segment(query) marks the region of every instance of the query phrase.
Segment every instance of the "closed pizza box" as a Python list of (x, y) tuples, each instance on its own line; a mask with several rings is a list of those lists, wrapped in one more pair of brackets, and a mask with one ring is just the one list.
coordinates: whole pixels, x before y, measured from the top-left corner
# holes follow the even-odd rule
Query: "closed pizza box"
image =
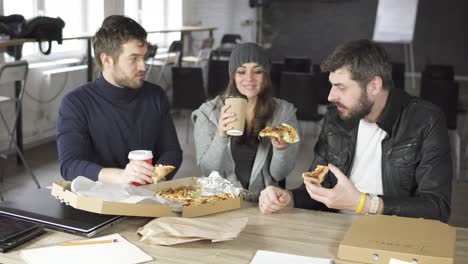
[[(67, 204), (75, 208), (100, 214), (119, 215), (150, 217), (176, 216), (189, 217), (194, 217), (217, 213), (241, 208), (243, 199), (242, 196), (225, 200), (217, 201), (213, 203), (190, 206), (183, 207), (182, 213), (174, 213), (170, 206), (156, 204), (152, 203), (146, 204), (135, 204), (105, 201), (76, 194), (71, 191), (71, 182), (62, 180), (53, 183), (51, 194), (58, 199)], [(189, 178), (184, 178), (163, 182), (141, 186), (141, 188), (147, 188), (155, 192), (171, 187), (193, 185), (196, 181), (198, 177), (191, 177)]]
[(386, 264), (396, 260), (404, 261), (409, 263), (428, 264), (452, 264), (454, 260), (454, 256), (456, 233), (456, 229), (440, 221), (423, 219), (381, 215), (357, 217), (345, 236), (339, 247), (338, 254), (339, 259), (347, 260), (364, 263)]

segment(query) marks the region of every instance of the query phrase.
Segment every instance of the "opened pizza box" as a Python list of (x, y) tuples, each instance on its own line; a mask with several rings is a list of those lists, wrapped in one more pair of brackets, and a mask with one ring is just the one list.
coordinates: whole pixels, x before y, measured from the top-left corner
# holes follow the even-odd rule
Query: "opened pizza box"
[[(58, 199), (75, 208), (87, 211), (101, 214), (134, 216), (151, 217), (176, 216), (189, 217), (194, 217), (217, 213), (241, 208), (243, 199), (242, 196), (225, 200), (217, 201), (213, 203), (204, 204), (193, 206), (184, 206), (181, 213), (173, 213), (171, 206), (150, 203), (146, 204), (145, 203), (137, 204), (105, 201), (76, 194), (71, 191), (71, 182), (62, 180), (53, 183), (51, 194)], [(146, 188), (156, 192), (170, 187), (187, 186), (196, 183), (197, 177), (189, 177), (163, 182), (156, 184), (150, 184), (141, 186), (141, 188)]]
[(451, 264), (454, 260), (454, 256), (456, 232), (455, 228), (439, 221), (419, 218), (410, 218), (394, 216), (377, 215), (359, 217), (355, 220), (345, 236), (338, 249), (338, 258), (341, 259), (364, 263), (388, 264), (392, 259), (396, 260), (405, 261), (409, 263), (428, 264)]

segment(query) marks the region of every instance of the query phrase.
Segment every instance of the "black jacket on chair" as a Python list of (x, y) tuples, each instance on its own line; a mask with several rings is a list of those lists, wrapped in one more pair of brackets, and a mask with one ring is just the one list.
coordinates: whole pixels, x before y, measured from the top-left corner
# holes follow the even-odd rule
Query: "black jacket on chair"
[[(382, 142), (382, 181), (384, 195), (380, 196), (384, 202), (384, 214), (435, 219), (447, 222), (450, 215), (451, 192), (452, 182), (452, 168), (448, 132), (443, 112), (436, 106), (423, 100), (409, 95), (400, 89), (391, 89), (389, 95), (386, 106), (377, 124), (382, 129), (388, 134)], [(335, 106), (330, 106), (324, 119), (319, 139), (315, 147), (315, 156), (310, 170), (314, 170), (317, 164), (325, 165), (331, 163), (338, 167), (348, 178), (352, 168), (356, 145), (359, 121), (342, 121)], [(295, 207), (320, 210), (330, 210), (323, 204), (311, 199), (303, 185), (293, 191)], [(327, 188), (331, 188), (336, 185), (338, 179), (329, 171), (329, 175), (321, 185)]]

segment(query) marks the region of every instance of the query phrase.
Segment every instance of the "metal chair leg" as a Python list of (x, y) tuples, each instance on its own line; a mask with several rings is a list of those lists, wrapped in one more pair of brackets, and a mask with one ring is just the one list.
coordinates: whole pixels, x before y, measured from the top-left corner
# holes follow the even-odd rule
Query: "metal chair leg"
[(41, 187), (33, 171), (30, 167), (26, 161), (22, 152), (19, 148), (17, 144), (15, 142), (14, 145), (16, 149), (17, 154), (19, 155), (21, 160), (22, 160), (23, 164), (30, 173), (38, 188), (39, 190)]
[(190, 125), (190, 114), (187, 118), (186, 131), (186, 144), (190, 143), (189, 142)]

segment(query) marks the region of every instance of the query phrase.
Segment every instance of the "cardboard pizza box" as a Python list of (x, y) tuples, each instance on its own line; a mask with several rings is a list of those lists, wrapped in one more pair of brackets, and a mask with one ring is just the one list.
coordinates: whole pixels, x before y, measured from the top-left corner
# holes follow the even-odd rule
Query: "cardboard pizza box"
[(364, 263), (387, 264), (393, 259), (411, 263), (426, 264), (452, 264), (454, 260), (454, 256), (456, 233), (456, 229), (440, 221), (417, 218), (410, 218), (394, 216), (378, 215), (361, 216), (355, 220), (345, 236), (338, 249), (338, 259), (354, 261)]
[[(51, 194), (58, 199), (67, 204), (75, 208), (101, 214), (152, 217), (175, 216), (190, 217), (194, 217), (217, 213), (241, 208), (243, 199), (242, 195), (239, 197), (219, 201), (212, 203), (193, 206), (183, 207), (182, 213), (176, 213), (172, 212), (172, 208), (169, 206), (150, 203), (151, 204), (135, 204), (104, 201), (99, 199), (87, 197), (75, 194), (71, 190), (71, 182), (62, 180), (53, 183)], [(171, 187), (184, 186), (190, 185), (196, 182), (197, 177), (189, 177), (163, 182), (156, 184), (150, 184), (141, 186), (141, 188), (146, 188), (155, 192)]]

